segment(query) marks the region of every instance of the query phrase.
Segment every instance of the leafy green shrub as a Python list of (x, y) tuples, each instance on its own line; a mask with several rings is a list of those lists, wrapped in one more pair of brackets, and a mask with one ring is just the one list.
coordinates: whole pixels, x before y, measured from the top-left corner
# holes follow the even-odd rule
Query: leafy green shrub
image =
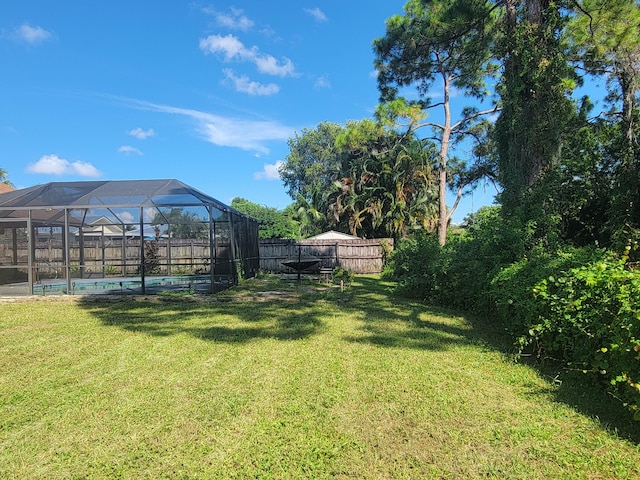
[(345, 286), (350, 286), (352, 283), (354, 278), (354, 274), (351, 270), (344, 269), (341, 267), (335, 267), (332, 273), (333, 282), (338, 284), (342, 281)]
[(436, 236), (422, 233), (408, 240), (400, 241), (392, 256), (385, 275), (398, 282), (398, 293), (444, 306), (472, 310), (477, 313), (491, 311), (490, 281), (502, 267), (509, 264), (517, 256), (513, 246), (519, 244), (513, 240), (501, 216), (499, 207), (484, 207), (467, 219), (467, 225), (460, 234), (450, 235), (449, 240), (444, 247), (439, 246)]
[(436, 236), (419, 231), (414, 237), (400, 241), (392, 254), (387, 268), (384, 273), (384, 277), (397, 281), (397, 292), (402, 295), (423, 300), (437, 301), (440, 285), (437, 277), (443, 269), (442, 263), (444, 258)]
[(626, 269), (626, 258), (609, 257), (574, 269), (566, 274), (550, 277), (537, 285), (535, 292), (545, 307), (539, 322), (532, 326), (528, 333), (547, 354), (556, 356), (575, 368), (600, 374), (609, 384), (611, 391), (634, 411), (634, 418), (640, 421), (640, 272)]
[(534, 296), (534, 290), (541, 281), (554, 275), (559, 275), (572, 269), (603, 257), (604, 251), (595, 249), (566, 247), (554, 252), (537, 251), (522, 259), (502, 269), (490, 281), (490, 297), (497, 317), (504, 326), (507, 332), (515, 339), (518, 350), (521, 352), (537, 348), (534, 341), (527, 334), (533, 325), (537, 324), (545, 306), (542, 300)]
[(542, 280), (535, 288), (536, 297), (543, 305), (539, 321), (533, 324), (527, 333), (529, 339), (533, 340), (539, 350), (560, 360), (574, 368), (601, 375), (608, 385), (610, 391), (628, 405), (634, 413), (634, 418), (640, 421), (640, 272), (626, 269), (627, 257), (617, 258), (611, 256)]
[(587, 372), (606, 381), (610, 392), (629, 406), (636, 418), (640, 419), (640, 269), (632, 271), (629, 259), (635, 260), (629, 247), (622, 258), (616, 258), (605, 250), (591, 247), (578, 248), (569, 246), (557, 248), (541, 245), (525, 248), (529, 234), (515, 231), (501, 216), (499, 208), (481, 209), (469, 222), (461, 234), (451, 236), (446, 246), (440, 246), (435, 235), (421, 234), (399, 242), (391, 257), (385, 277), (398, 281), (398, 293), (444, 306), (485, 313), (491, 312), (514, 340), (519, 353), (530, 352), (538, 357), (558, 360), (570, 368)]

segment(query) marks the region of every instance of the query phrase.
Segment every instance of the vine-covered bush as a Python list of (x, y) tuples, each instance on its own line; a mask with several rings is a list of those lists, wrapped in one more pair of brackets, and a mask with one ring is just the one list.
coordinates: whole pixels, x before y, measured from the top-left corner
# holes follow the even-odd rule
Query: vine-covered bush
[(603, 250), (594, 249), (565, 247), (564, 249), (553, 252), (538, 251), (500, 270), (491, 280), (490, 297), (497, 317), (511, 337), (515, 339), (518, 349), (521, 353), (532, 347), (534, 342), (526, 335), (532, 325), (537, 324), (545, 306), (541, 299), (534, 296), (534, 289), (540, 282), (553, 275), (557, 275), (588, 263), (597, 259), (602, 259), (605, 254)]
[(443, 270), (444, 255), (442, 253), (436, 237), (422, 232), (409, 239), (403, 240), (396, 247), (383, 274), (384, 278), (392, 279), (397, 281), (397, 292), (402, 295), (428, 301), (437, 302), (439, 286), (438, 276)]
[(480, 211), (462, 233), (451, 236), (446, 246), (440, 246), (435, 235), (419, 234), (411, 239), (400, 242), (392, 256), (385, 276), (396, 280), (398, 293), (440, 305), (488, 315), (502, 325), (511, 337), (518, 352), (558, 361), (570, 369), (580, 370), (604, 380), (610, 392), (630, 407), (636, 419), (640, 419), (640, 269), (633, 270), (629, 265), (630, 249), (621, 257), (616, 257), (609, 251), (600, 248), (563, 246), (559, 248), (537, 247), (529, 249), (526, 256), (518, 255), (520, 248), (518, 241), (525, 237), (506, 228), (497, 208)]
[(634, 413), (634, 418), (640, 421), (640, 271), (629, 270), (625, 265), (626, 257), (618, 259), (611, 256), (545, 279), (536, 286), (534, 292), (542, 307), (539, 320), (531, 325), (524, 341), (534, 343), (540, 352), (558, 359), (573, 368), (597, 374), (607, 381), (610, 391), (628, 405)]

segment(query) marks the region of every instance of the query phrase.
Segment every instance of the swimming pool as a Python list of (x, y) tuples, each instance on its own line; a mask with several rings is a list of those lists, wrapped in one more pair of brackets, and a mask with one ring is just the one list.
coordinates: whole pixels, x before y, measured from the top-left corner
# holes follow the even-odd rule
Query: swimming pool
[[(96, 293), (115, 294), (142, 294), (142, 277), (120, 278), (80, 279), (71, 279), (71, 290), (67, 291), (67, 281), (53, 280), (46, 281), (33, 285), (33, 295), (74, 294)], [(162, 276), (145, 278), (145, 293), (159, 293), (163, 291), (189, 291), (195, 293), (211, 293), (211, 275), (195, 275), (193, 276)], [(214, 291), (223, 289), (231, 284), (226, 277), (221, 277), (214, 283)]]

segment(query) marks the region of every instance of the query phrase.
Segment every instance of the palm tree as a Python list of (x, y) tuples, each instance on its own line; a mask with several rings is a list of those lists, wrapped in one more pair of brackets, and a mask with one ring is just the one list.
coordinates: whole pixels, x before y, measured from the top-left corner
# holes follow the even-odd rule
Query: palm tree
[(0, 168), (0, 182), (8, 185), (13, 186), (13, 185), (9, 179), (7, 178), (8, 174), (5, 169)]
[(350, 159), (341, 179), (334, 181), (335, 189), (328, 199), (328, 209), (329, 217), (335, 226), (352, 234), (369, 238), (385, 236), (404, 238), (413, 230), (422, 228), (432, 230), (437, 223), (437, 191), (432, 167), (436, 153), (432, 144), (410, 137), (401, 136), (394, 132), (378, 132), (376, 136), (366, 138), (356, 137), (358, 141), (347, 147)]
[(326, 193), (322, 192), (318, 185), (314, 185), (311, 189), (311, 201), (307, 200), (302, 194), (298, 193), (297, 199), (289, 208), (292, 218), (300, 223), (300, 236), (303, 238), (321, 233), (328, 228), (327, 215), (322, 212), (326, 211)]

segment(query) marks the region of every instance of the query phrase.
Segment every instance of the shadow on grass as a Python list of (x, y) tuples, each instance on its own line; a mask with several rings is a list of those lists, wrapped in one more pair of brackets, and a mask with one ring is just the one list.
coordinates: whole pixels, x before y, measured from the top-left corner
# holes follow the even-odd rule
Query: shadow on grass
[[(335, 289), (319, 290), (300, 294), (296, 301), (275, 300), (260, 302), (235, 299), (228, 302), (193, 302), (177, 300), (145, 301), (124, 300), (108, 302), (92, 299), (80, 304), (107, 325), (155, 336), (186, 334), (212, 342), (243, 343), (264, 339), (287, 341), (308, 338), (327, 330), (327, 322), (335, 314), (352, 316), (360, 321), (359, 331), (343, 337), (343, 341), (389, 348), (436, 350), (445, 351), (458, 346), (478, 345), (501, 352), (508, 358), (513, 355), (513, 345), (502, 329), (488, 318), (477, 318), (393, 296), (391, 284), (372, 277), (358, 277), (353, 287), (342, 293)], [(531, 396), (552, 394), (555, 399), (596, 420), (606, 429), (636, 444), (640, 444), (640, 422), (634, 422), (629, 413), (618, 401), (610, 397), (595, 383), (575, 372), (567, 372), (553, 366), (527, 362), (549, 380), (550, 387), (541, 391), (530, 391)]]
[[(443, 349), (456, 345), (483, 345), (504, 354), (505, 358), (515, 358), (513, 341), (499, 325), (489, 319), (426, 305), (392, 295), (392, 284), (374, 278), (360, 277), (353, 290), (362, 289), (367, 294), (361, 295), (354, 293), (347, 308), (364, 312), (366, 319), (363, 324), (364, 336), (346, 339), (355, 342), (367, 342), (385, 347)], [(551, 394), (557, 402), (563, 403), (595, 420), (605, 429), (635, 444), (640, 444), (640, 422), (634, 421), (630, 413), (621, 402), (607, 394), (597, 381), (579, 372), (567, 371), (555, 364), (526, 361), (525, 363), (535, 369), (550, 382), (549, 388), (529, 392), (531, 396), (547, 396)], [(405, 322), (405, 329), (390, 329), (389, 324), (395, 322)], [(448, 320), (456, 317), (463, 320), (450, 324)], [(461, 326), (467, 324), (469, 328)]]
[(445, 350), (457, 345), (459, 346), (485, 344), (485, 339), (461, 315), (454, 315), (449, 311), (393, 296), (391, 284), (372, 277), (359, 277), (355, 283), (352, 291), (348, 292), (349, 300), (344, 302), (343, 310), (363, 317), (361, 335), (345, 337), (344, 340), (359, 343), (368, 343), (378, 346), (394, 348), (407, 348), (437, 350)]
[(200, 339), (230, 343), (242, 343), (260, 339), (296, 340), (308, 337), (323, 329), (322, 312), (312, 306), (301, 304), (293, 304), (287, 310), (278, 302), (187, 302), (179, 300), (167, 300), (146, 302), (131, 300), (105, 302), (93, 299), (81, 303), (87, 311), (98, 318), (105, 325), (118, 327), (128, 331), (144, 333), (153, 336), (167, 336), (186, 333)]
[(555, 383), (556, 387), (552, 392), (556, 401), (569, 405), (577, 411), (594, 419), (609, 431), (614, 432), (620, 437), (640, 445), (640, 421), (634, 421), (630, 412), (621, 402), (606, 393), (603, 384), (599, 383), (597, 379), (579, 372), (565, 370), (557, 365), (542, 363), (526, 362), (535, 368), (543, 375)]

